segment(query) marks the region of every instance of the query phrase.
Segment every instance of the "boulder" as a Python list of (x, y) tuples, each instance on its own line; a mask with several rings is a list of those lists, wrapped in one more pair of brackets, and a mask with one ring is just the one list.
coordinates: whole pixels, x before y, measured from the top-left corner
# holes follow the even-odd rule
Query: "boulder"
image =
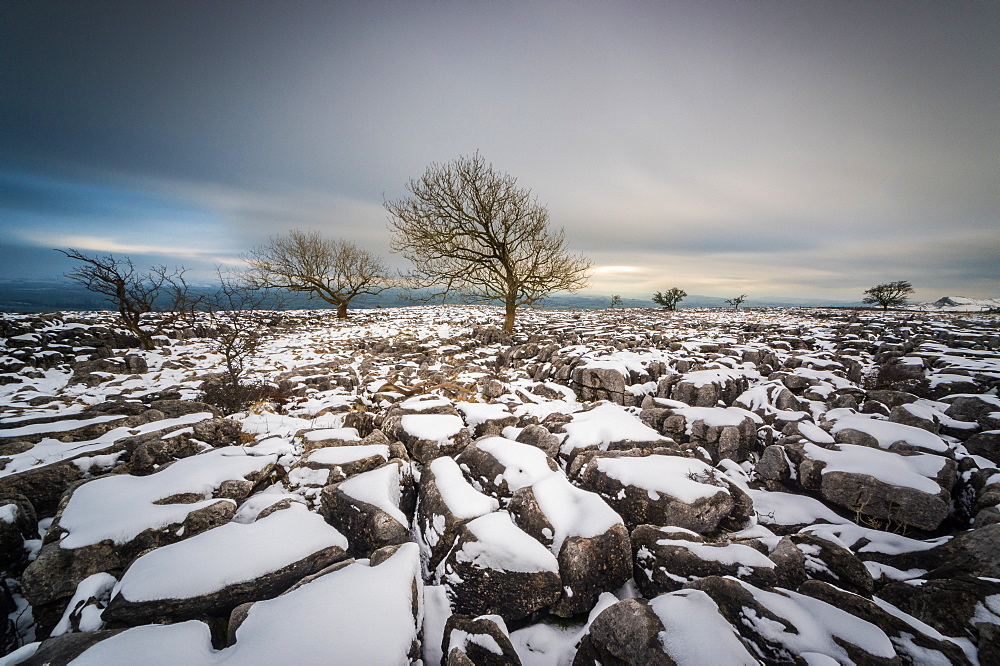
[(651, 598), (664, 593), (679, 590), (688, 582), (708, 576), (731, 576), (746, 580), (758, 586), (773, 586), (777, 580), (775, 563), (759, 551), (747, 545), (727, 541), (707, 543), (697, 534), (675, 528), (640, 525), (631, 534), (632, 547), (635, 554), (634, 565), (634, 578), (639, 589), (645, 597)]
[(326, 520), (347, 537), (349, 543), (348, 552), (354, 557), (367, 557), (375, 550), (386, 546), (405, 543), (411, 540), (407, 516), (403, 509), (404, 486), (413, 485), (401, 460), (392, 460), (377, 469), (359, 474), (346, 480), (323, 488), (321, 496), (321, 511)]
[(1000, 593), (1000, 580), (963, 574), (954, 578), (923, 580), (917, 585), (907, 582), (893, 582), (882, 588), (876, 596), (939, 631), (946, 636), (969, 639), (982, 649), (981, 628), (984, 624), (1000, 624), (1000, 613), (994, 601)]
[(614, 455), (618, 452), (608, 452), (589, 458), (581, 467), (577, 476), (580, 487), (598, 494), (624, 519), (626, 526), (632, 529), (642, 524), (679, 526), (703, 534), (714, 532), (725, 519), (746, 520), (750, 514), (745, 512), (747, 507), (737, 502), (737, 493), (743, 494), (722, 475), (705, 463), (697, 459), (655, 454), (643, 456)]
[(688, 584), (688, 589), (702, 590), (716, 603), (720, 613), (739, 634), (755, 655), (766, 663), (798, 663), (799, 655), (812, 652), (812, 661), (818, 662), (821, 655), (840, 663), (899, 664), (900, 660), (890, 639), (879, 627), (821, 600), (789, 590), (767, 591), (731, 578), (709, 577)]
[(639, 599), (625, 599), (603, 610), (590, 624), (580, 643), (573, 666), (595, 666), (599, 664), (660, 664), (667, 666), (678, 664), (722, 664), (749, 665), (758, 663), (733, 628), (719, 612), (717, 604), (705, 593), (697, 590), (683, 590), (658, 596), (650, 601)]
[[(347, 539), (317, 515), (298, 503), (291, 503), (248, 524), (231, 522), (183, 541), (155, 549), (141, 556), (126, 570), (104, 614), (104, 619), (131, 625), (180, 621), (209, 616), (227, 616), (239, 604), (275, 597), (303, 578), (346, 558)], [(191, 567), (190, 562), (199, 562), (198, 567)]]
[(558, 602), (562, 592), (558, 561), (549, 550), (515, 525), (507, 513), (501, 511), (485, 515), (460, 526), (454, 547), (435, 572), (436, 579), (444, 585), (456, 612), (473, 615), (496, 614), (508, 621), (518, 620)]
[(422, 557), (428, 571), (433, 571), (449, 552), (457, 536), (458, 528), (468, 521), (500, 509), (498, 500), (479, 492), (468, 483), (454, 459), (446, 457), (434, 459), (424, 470), (421, 475), (414, 526), (422, 551)]
[(951, 498), (950, 491), (955, 479), (956, 464), (953, 460), (930, 454), (904, 454), (859, 445), (840, 444), (831, 448), (825, 448), (806, 443), (802, 448), (804, 459), (799, 466), (799, 477), (804, 488), (819, 492), (823, 499), (846, 509), (885, 523), (889, 526), (907, 526), (929, 531), (937, 528), (948, 515)]
[(528, 486), (558, 469), (556, 463), (538, 448), (501, 437), (488, 437), (476, 441), (457, 456), (456, 460), (474, 488), (499, 500), (502, 505), (506, 504), (517, 489)]
[(870, 597), (874, 588), (874, 582), (871, 574), (862, 562), (847, 548), (833, 541), (814, 534), (802, 533), (789, 536), (790, 540), (804, 556), (804, 562), (806, 573), (810, 578), (826, 582), (859, 595)]
[(440, 456), (454, 456), (463, 450), (471, 440), (470, 433), (460, 415), (448, 400), (435, 396), (428, 395), (411, 398), (391, 407), (387, 412), (382, 423), (382, 429), (388, 438), (402, 442), (413, 459), (424, 464)]
[(530, 486), (516, 490), (508, 508), (515, 524), (548, 548), (557, 557), (562, 585), (562, 597), (550, 610), (553, 614), (568, 617), (589, 611), (602, 593), (619, 589), (631, 576), (631, 551), (628, 533), (620, 517), (597, 495), (573, 486), (561, 472), (555, 472)]
[(449, 617), (446, 623), (442, 643), (442, 653), (446, 655), (445, 664), (474, 664), (478, 666), (519, 666), (521, 661), (510, 640), (509, 634), (504, 620), (499, 615), (485, 615), (477, 617), (456, 614)]
[(24, 548), (25, 539), (39, 539), (37, 520), (34, 508), (28, 498), (19, 494), (8, 494), (0, 496), (0, 571), (14, 572), (22, 570), (27, 564), (27, 553)]

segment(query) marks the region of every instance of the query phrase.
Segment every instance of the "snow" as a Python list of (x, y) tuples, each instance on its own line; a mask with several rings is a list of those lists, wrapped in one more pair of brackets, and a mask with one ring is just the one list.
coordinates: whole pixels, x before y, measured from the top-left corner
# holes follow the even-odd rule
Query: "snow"
[(416, 439), (435, 441), (441, 444), (445, 444), (462, 430), (464, 423), (460, 417), (452, 414), (408, 414), (401, 417), (400, 423), (403, 430)]
[(832, 429), (833, 435), (848, 429), (865, 433), (875, 438), (878, 442), (880, 448), (887, 449), (895, 442), (902, 441), (908, 444), (928, 451), (941, 452), (948, 452), (948, 447), (940, 437), (926, 430), (902, 424), (857, 416), (846, 416), (836, 421)]
[(435, 483), (444, 502), (451, 512), (460, 520), (467, 520), (481, 516), (499, 509), (499, 503), (496, 499), (479, 492), (468, 483), (454, 459), (447, 457), (440, 457), (430, 462), (430, 469), (434, 476)]
[(100, 630), (105, 625), (100, 615), (104, 607), (94, 605), (84, 606), (92, 598), (99, 599), (106, 603), (112, 594), (112, 589), (118, 581), (115, 577), (107, 573), (96, 573), (86, 578), (80, 582), (60, 621), (52, 631), (50, 636), (59, 636), (71, 631), (70, 616), (82, 606), (78, 625), (79, 630), (84, 632)]
[(146, 529), (155, 529), (183, 521), (189, 513), (226, 500), (214, 499), (182, 504), (155, 504), (160, 500), (177, 494), (195, 493), (209, 498), (224, 480), (239, 479), (261, 470), (275, 459), (270, 456), (252, 456), (241, 448), (221, 448), (180, 460), (151, 475), (142, 477), (115, 475), (98, 478), (77, 488), (59, 519), (59, 526), (69, 532), (60, 543), (61, 547), (69, 549), (92, 545), (108, 538), (117, 544), (127, 543)]
[(822, 522), (839, 524), (850, 522), (816, 499), (806, 496), (780, 492), (772, 492), (750, 489), (748, 493), (752, 499), (759, 521), (766, 525), (805, 525)]
[(828, 463), (822, 473), (841, 472), (870, 475), (890, 485), (912, 488), (927, 493), (937, 495), (941, 490), (941, 486), (933, 479), (947, 462), (945, 458), (928, 454), (919, 454), (908, 456), (902, 456), (895, 453), (858, 445), (840, 444), (834, 449), (827, 449), (806, 443), (804, 447), (807, 457)]
[(561, 472), (552, 472), (546, 477), (532, 485), (532, 490), (539, 507), (554, 529), (552, 552), (557, 557), (566, 538), (573, 536), (584, 538), (591, 538), (604, 534), (614, 526), (623, 522), (620, 516), (597, 494), (578, 488), (571, 484)]
[(665, 652), (677, 664), (703, 664), (754, 665), (759, 664), (748, 651), (733, 628), (721, 615), (715, 602), (705, 593), (699, 590), (683, 590), (661, 595), (650, 601), (649, 605), (664, 626), (664, 630), (658, 635)]
[(626, 486), (632, 486), (647, 490), (653, 500), (656, 493), (673, 497), (685, 503), (690, 504), (728, 491), (720, 487), (697, 481), (695, 478), (709, 478), (714, 472), (713, 468), (700, 460), (675, 456), (651, 455), (643, 457), (597, 458), (594, 462), (600, 471), (609, 477), (617, 480)]
[(330, 440), (357, 441), (361, 439), (356, 428), (322, 428), (324, 429), (313, 430), (305, 433), (304, 437), (306, 441), (311, 442)]
[(685, 407), (673, 409), (673, 413), (683, 415), (688, 424), (689, 433), (690, 435), (690, 424), (700, 421), (709, 427), (740, 426), (747, 417), (756, 424), (763, 424), (762, 418), (750, 411), (736, 407)]
[(9, 524), (13, 524), (16, 520), (19, 513), (18, 506), (12, 502), (8, 504), (0, 505), (0, 521)]
[(425, 411), (431, 409), (450, 406), (451, 402), (443, 397), (432, 395), (419, 395), (407, 399), (398, 404), (401, 409), (412, 411)]
[(180, 542), (158, 548), (138, 558), (127, 570), (113, 592), (131, 601), (151, 601), (159, 599), (185, 599), (209, 594), (238, 583), (250, 581), (294, 563), (326, 548), (337, 547), (347, 550), (348, 540), (320, 516), (297, 502), (288, 508), (276, 511), (250, 524), (228, 523)]
[(466, 527), (476, 537), (477, 541), (467, 541), (455, 555), (456, 561), (472, 563), (476, 568), (529, 573), (549, 571), (558, 573), (558, 564), (554, 555), (540, 543), (516, 526), (507, 512), (501, 511), (482, 516), (467, 523)]
[(339, 484), (338, 489), (348, 496), (365, 503), (375, 506), (403, 525), (407, 525), (408, 521), (404, 513), (400, 510), (399, 505), (401, 496), (400, 471), (398, 464), (387, 464), (377, 469), (359, 474)]
[(625, 440), (644, 442), (664, 440), (663, 435), (641, 422), (636, 416), (617, 404), (604, 402), (590, 410), (574, 414), (573, 420), (564, 426), (567, 435), (561, 448), (562, 454), (570, 454), (574, 449), (596, 446), (606, 451), (609, 442)]
[(543, 451), (533, 446), (517, 442), (500, 437), (487, 437), (476, 442), (475, 446), (493, 456), (505, 469), (496, 484), (506, 480), (508, 489), (512, 492), (534, 483), (552, 472), (549, 466), (549, 459)]
[(742, 544), (732, 543), (724, 545), (709, 544), (693, 541), (669, 539), (658, 539), (656, 545), (680, 547), (688, 550), (701, 560), (715, 562), (729, 566), (740, 564), (750, 567), (774, 569), (775, 565), (769, 558), (753, 548)]
[(767, 592), (741, 581), (741, 585), (751, 593), (756, 601), (790, 624), (790, 628), (786, 628), (782, 623), (748, 613), (747, 620), (756, 632), (768, 639), (781, 644), (794, 653), (814, 652), (834, 659), (841, 663), (851, 663), (846, 650), (834, 641), (834, 637), (853, 644), (878, 657), (890, 659), (897, 655), (887, 636), (876, 626), (820, 600), (789, 590)]
[(312, 450), (306, 458), (310, 462), (322, 465), (342, 465), (347, 463), (372, 457), (381, 457), (387, 461), (390, 457), (390, 450), (388, 446), (383, 444), (373, 444), (369, 445), (360, 445), (325, 447)]
[(506, 405), (499, 403), (486, 403), (458, 402), (455, 407), (464, 415), (467, 424), (470, 428), (474, 428), (479, 425), (487, 421), (501, 419), (512, 416)]
[(798, 424), (799, 433), (808, 440), (816, 444), (824, 445), (834, 444), (835, 440), (829, 433), (813, 423), (807, 421), (803, 421)]
[(146, 625), (133, 628), (98, 643), (68, 663), (81, 666), (89, 665), (102, 666), (109, 664), (142, 664), (150, 666), (184, 664), (192, 666), (213, 663), (215, 655), (211, 645), (210, 630), (206, 624), (194, 620), (170, 625)]

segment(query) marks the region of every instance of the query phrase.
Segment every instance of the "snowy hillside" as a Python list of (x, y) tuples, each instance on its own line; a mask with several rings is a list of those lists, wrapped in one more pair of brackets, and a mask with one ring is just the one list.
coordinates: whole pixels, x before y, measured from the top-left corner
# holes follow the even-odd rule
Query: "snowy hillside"
[(0, 607), (10, 620), (0, 636), (0, 664), (39, 663), (507, 664), (999, 663), (1000, 657), (1000, 315), (782, 310), (681, 310), (525, 311), (512, 337), (496, 328), (500, 312), (488, 307), (441, 306), (353, 311), (345, 322), (329, 311), (261, 313), (271, 336), (246, 377), (270, 386), (248, 410), (225, 415), (217, 405), (222, 359), (207, 327), (174, 330), (154, 351), (139, 351), (109, 312), (0, 316)]
[(908, 308), (924, 311), (955, 312), (980, 312), (992, 310), (1000, 310), (1000, 298), (984, 299), (976, 299), (960, 297), (950, 297), (946, 296), (939, 299), (937, 301), (914, 304)]

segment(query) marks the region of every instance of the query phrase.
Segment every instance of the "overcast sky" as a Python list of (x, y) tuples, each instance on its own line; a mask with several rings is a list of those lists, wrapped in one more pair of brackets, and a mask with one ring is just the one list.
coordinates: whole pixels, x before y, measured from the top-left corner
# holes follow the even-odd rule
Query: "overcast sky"
[(395, 199), (430, 164), (478, 151), (548, 205), (553, 225), (564, 227), (571, 249), (586, 252), (597, 266), (589, 292), (642, 296), (673, 286), (701, 295), (857, 299), (878, 281), (910, 280), (920, 301), (945, 296), (1000, 297), (1000, 3), (994, 2), (341, 2), (61, 2), (1, 0), (0, 34), (0, 278), (56, 277), (69, 267), (51, 247), (126, 253), (139, 261), (191, 267), (205, 275), (213, 264), (231, 264), (257, 243), (292, 228), (315, 229), (389, 254), (383, 198)]

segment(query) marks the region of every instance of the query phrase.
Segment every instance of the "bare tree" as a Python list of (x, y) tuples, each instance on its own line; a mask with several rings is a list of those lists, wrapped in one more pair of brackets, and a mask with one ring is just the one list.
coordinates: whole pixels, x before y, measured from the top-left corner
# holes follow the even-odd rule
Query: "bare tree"
[(215, 292), (206, 298), (202, 304), (209, 325), (207, 331), (210, 343), (223, 358), (225, 370), (221, 381), (206, 383), (204, 389), (204, 400), (223, 408), (228, 413), (238, 411), (254, 400), (261, 392), (262, 386), (258, 383), (248, 383), (244, 381), (247, 366), (261, 351), (265, 343), (274, 336), (265, 320), (268, 316), (261, 310), (266, 304), (269, 308), (280, 307), (280, 298), (268, 289), (258, 289), (241, 274), (227, 274), (216, 268), (219, 285)]
[(612, 295), (610, 303), (610, 306), (613, 310), (617, 306), (622, 306), (622, 300), (620, 295)]
[(91, 291), (102, 295), (117, 308), (124, 326), (138, 338), (142, 349), (150, 350), (154, 347), (153, 338), (192, 312), (198, 300), (191, 297), (184, 276), (186, 269), (177, 267), (170, 271), (164, 266), (157, 266), (140, 273), (129, 257), (118, 258), (113, 255), (91, 256), (71, 248), (57, 251), (84, 264), (65, 274), (67, 278)]
[(252, 250), (245, 259), (250, 267), (249, 275), (253, 286), (303, 292), (337, 306), (337, 317), (345, 320), (350, 301), (362, 294), (377, 295), (388, 289), (388, 269), (380, 257), (350, 242), (325, 238), (320, 233), (292, 230), (287, 235), (270, 238), (267, 243)]
[(742, 294), (732, 299), (727, 299), (726, 303), (734, 308), (734, 310), (738, 310), (739, 306), (747, 299), (747, 294)]
[(891, 307), (897, 307), (903, 305), (907, 302), (907, 297), (915, 291), (909, 281), (896, 281), (877, 285), (865, 291), (864, 303), (880, 305), (884, 311)]
[(505, 307), (504, 331), (512, 331), (518, 306), (534, 306), (555, 291), (578, 291), (586, 285), (591, 261), (582, 255), (570, 255), (566, 248), (563, 229), (549, 229), (549, 213), (526, 188), (518, 187), (514, 177), (497, 171), (477, 153), (470, 157), (461, 157), (445, 164), (432, 163), (420, 179), (411, 179), (406, 186), (411, 195), (397, 201), (385, 201), (392, 238), (391, 247), (413, 263), (414, 268), (406, 277), (413, 288), (431, 290), (430, 298), (445, 297), (454, 291), (470, 301), (487, 302), (502, 301)]
[(671, 311), (675, 310), (679, 302), (688, 295), (685, 291), (676, 287), (673, 287), (664, 293), (656, 292), (651, 300)]

